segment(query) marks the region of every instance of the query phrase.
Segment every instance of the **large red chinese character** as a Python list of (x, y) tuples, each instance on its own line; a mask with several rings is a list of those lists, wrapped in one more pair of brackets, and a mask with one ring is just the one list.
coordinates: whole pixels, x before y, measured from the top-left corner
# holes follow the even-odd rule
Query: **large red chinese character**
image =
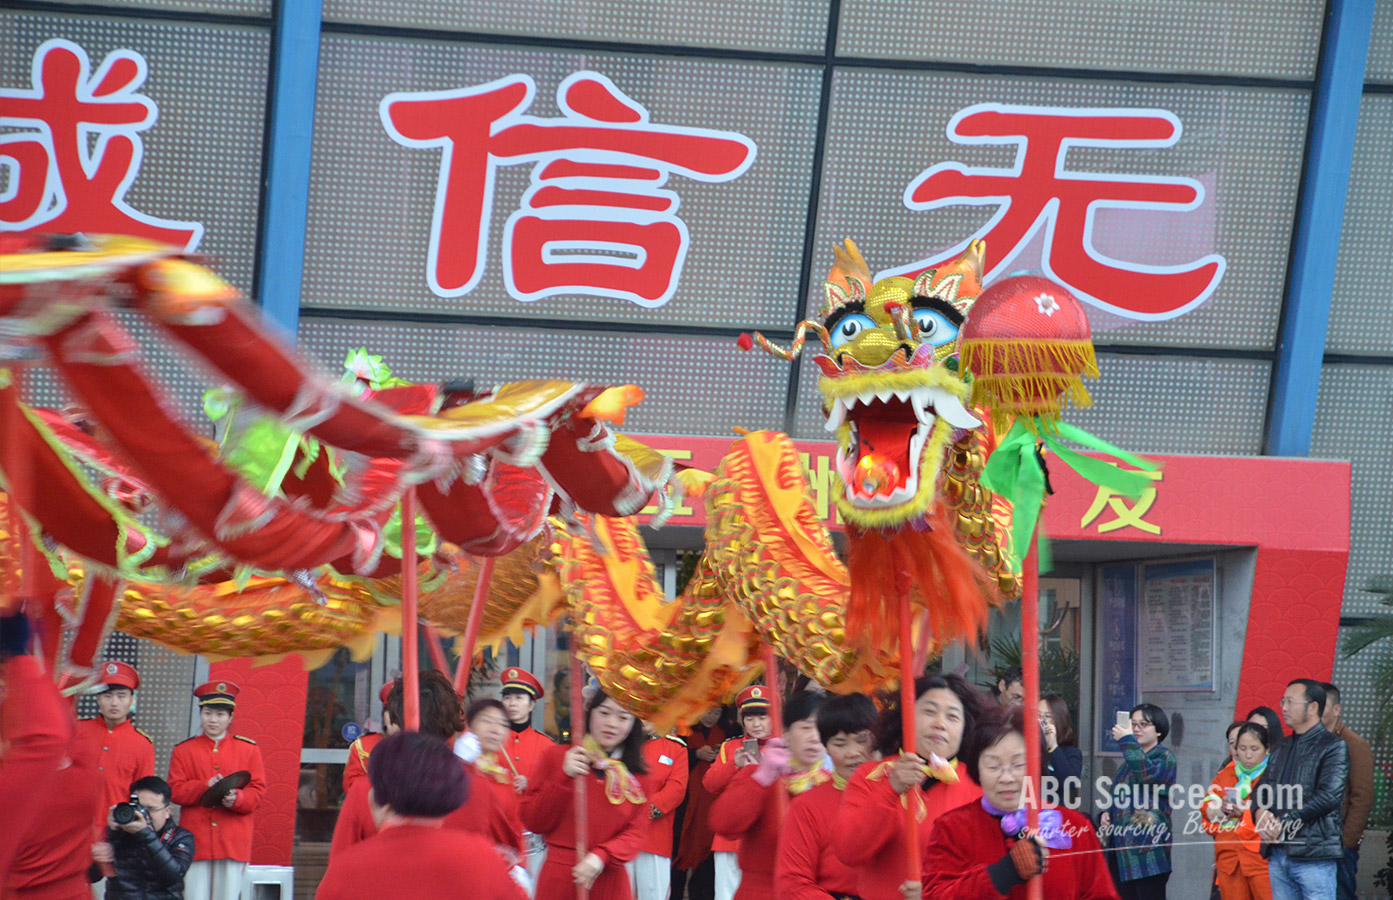
[(676, 291), (689, 241), (687, 226), (675, 214), (681, 201), (673, 191), (662, 189), (673, 172), (706, 183), (738, 178), (752, 164), (757, 148), (739, 133), (652, 124), (647, 110), (598, 73), (580, 72), (567, 77), (556, 90), (562, 117), (547, 119), (523, 114), (536, 94), (532, 78), (521, 74), (457, 91), (394, 93), (381, 100), (380, 115), (389, 136), (406, 147), (442, 149), (428, 261), (431, 291), (442, 297), (461, 296), (474, 288), (484, 272), (496, 167), (534, 162), (530, 186), (504, 228), (504, 282), (513, 297), (526, 301), (565, 293), (625, 299), (646, 307), (662, 306)]
[(53, 38), (34, 51), (31, 90), (0, 90), (0, 125), (15, 130), (0, 136), (0, 169), (6, 173), (0, 193), (0, 231), (39, 230), (59, 233), (96, 232), (128, 234), (194, 249), (202, 236), (203, 225), (162, 219), (131, 208), (123, 198), (139, 172), (144, 150), (139, 133), (154, 124), (159, 112), (152, 100), (137, 92), (147, 76), (144, 57), (128, 49), (111, 52), (94, 75), (84, 49), (72, 42)]
[[(1014, 145), (1019, 148), (1013, 169), (969, 167), (957, 162), (940, 163), (923, 172), (905, 190), (905, 205), (915, 210), (953, 205), (997, 205), (998, 213), (971, 238), (984, 238), (996, 263), (988, 278), (1002, 271), (1043, 226), (1046, 230), (1041, 265), (1051, 277), (1069, 286), (1084, 301), (1130, 319), (1155, 320), (1173, 318), (1200, 304), (1215, 290), (1226, 268), (1225, 258), (1213, 253), (1189, 264), (1160, 266), (1107, 258), (1093, 245), (1094, 214), (1099, 208), (1186, 211), (1198, 208), (1204, 200), (1204, 186), (1193, 179), (1096, 173), (1065, 169), (1066, 154), (1071, 147), (1148, 148), (1170, 147), (1180, 139), (1181, 123), (1170, 111), (1151, 109), (1087, 109), (979, 104), (960, 110), (948, 123), (948, 137), (956, 143)], [(969, 241), (953, 249), (896, 271), (917, 272), (956, 257)]]

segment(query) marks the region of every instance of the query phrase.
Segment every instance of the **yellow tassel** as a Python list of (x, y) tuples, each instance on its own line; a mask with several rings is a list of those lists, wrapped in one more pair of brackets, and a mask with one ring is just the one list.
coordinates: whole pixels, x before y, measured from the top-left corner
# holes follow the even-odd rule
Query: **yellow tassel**
[(1099, 372), (1092, 341), (975, 340), (964, 344), (961, 351), (964, 368), (973, 374), (973, 402), (991, 408), (994, 426), (1003, 434), (1008, 428), (1012, 419), (1019, 418), (1034, 428), (1032, 420), (1038, 418), (1044, 427), (1050, 428), (1058, 421), (1065, 406), (1085, 407), (1092, 404), (1091, 396), (1082, 382), (1083, 377), (1098, 378)]

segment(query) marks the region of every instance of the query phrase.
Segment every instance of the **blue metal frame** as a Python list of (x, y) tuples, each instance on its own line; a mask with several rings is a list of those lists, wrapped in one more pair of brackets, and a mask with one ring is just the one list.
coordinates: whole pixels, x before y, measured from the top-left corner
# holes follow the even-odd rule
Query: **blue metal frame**
[(322, 6), (322, 0), (281, 0), (276, 4), (273, 34), (270, 113), (267, 139), (266, 182), (262, 214), (257, 296), (265, 317), (294, 342), (298, 324), (307, 220), (309, 187)]
[(1268, 421), (1267, 454), (1304, 457), (1310, 451), (1337, 257), (1376, 0), (1330, 0), (1312, 116), (1304, 185), (1298, 212), (1288, 288)]

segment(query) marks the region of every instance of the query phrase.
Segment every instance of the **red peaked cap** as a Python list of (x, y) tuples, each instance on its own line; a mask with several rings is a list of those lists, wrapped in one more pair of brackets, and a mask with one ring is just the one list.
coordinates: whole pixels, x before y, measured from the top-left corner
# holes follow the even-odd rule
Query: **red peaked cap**
[(770, 690), (767, 686), (758, 684), (748, 687), (738, 695), (736, 702), (739, 713), (752, 712), (767, 710), (770, 706)]
[(510, 667), (503, 670), (500, 675), (500, 679), (503, 691), (518, 690), (528, 693), (536, 699), (541, 699), (545, 694), (542, 684), (533, 674), (524, 669), (516, 667)]
[(193, 693), (198, 700), (199, 707), (211, 705), (223, 705), (235, 707), (235, 698), (240, 692), (239, 686), (229, 681), (210, 681), (195, 688)]
[(106, 661), (99, 666), (99, 677), (98, 684), (104, 689), (123, 687), (133, 690), (139, 689), (140, 679), (137, 669), (126, 663), (118, 661)]

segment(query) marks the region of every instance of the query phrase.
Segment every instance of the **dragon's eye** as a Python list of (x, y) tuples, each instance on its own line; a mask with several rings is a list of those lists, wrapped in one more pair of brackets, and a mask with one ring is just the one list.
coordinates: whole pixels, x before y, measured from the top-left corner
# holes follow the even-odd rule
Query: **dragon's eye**
[(830, 336), (833, 348), (840, 348), (851, 341), (864, 330), (876, 327), (875, 322), (867, 315), (858, 313), (848, 315), (836, 322)]
[(914, 317), (918, 326), (920, 341), (935, 346), (940, 346), (956, 339), (960, 329), (944, 314), (936, 310), (925, 308), (914, 309)]

